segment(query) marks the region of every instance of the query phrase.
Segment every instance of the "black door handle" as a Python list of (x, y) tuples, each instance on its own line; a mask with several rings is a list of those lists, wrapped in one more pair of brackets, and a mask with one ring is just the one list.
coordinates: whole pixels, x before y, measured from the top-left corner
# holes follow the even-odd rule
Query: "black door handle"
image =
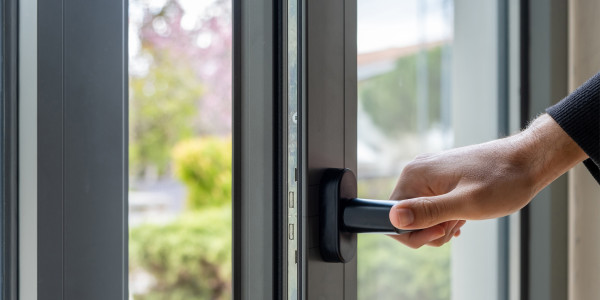
[(356, 255), (357, 233), (376, 233), (399, 234), (410, 232), (415, 230), (401, 230), (394, 227), (389, 220), (389, 211), (396, 201), (363, 199), (357, 198), (357, 182), (354, 173), (349, 169), (327, 169), (323, 175), (320, 187), (320, 210), (319, 214), (320, 240), (320, 248), (323, 259), (329, 262), (348, 262)]

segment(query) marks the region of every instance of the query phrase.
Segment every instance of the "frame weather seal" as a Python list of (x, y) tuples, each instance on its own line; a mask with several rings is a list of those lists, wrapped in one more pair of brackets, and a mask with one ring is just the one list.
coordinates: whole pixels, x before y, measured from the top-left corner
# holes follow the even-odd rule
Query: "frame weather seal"
[(286, 226), (287, 230), (286, 249), (287, 254), (286, 273), (287, 300), (295, 300), (300, 298), (299, 279), (301, 261), (299, 249), (300, 241), (300, 225), (298, 216), (301, 209), (299, 200), (299, 186), (300, 172), (299, 163), (300, 159), (299, 126), (299, 78), (299, 35), (300, 31), (299, 24), (299, 0), (287, 0), (285, 32), (286, 39), (285, 44), (286, 72), (287, 108), (285, 112), (286, 136), (283, 140), (285, 149), (287, 149), (286, 162), (287, 195), (284, 199), (287, 215)]

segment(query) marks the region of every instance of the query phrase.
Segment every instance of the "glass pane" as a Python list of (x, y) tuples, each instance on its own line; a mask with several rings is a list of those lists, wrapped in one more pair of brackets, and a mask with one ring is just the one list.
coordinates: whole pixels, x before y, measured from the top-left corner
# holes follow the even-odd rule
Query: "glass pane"
[(129, 0), (129, 43), (130, 123), (129, 156), (130, 185), (129, 200), (130, 252), (129, 281), (130, 299), (231, 299), (231, 186), (232, 182), (231, 99), (231, 71), (232, 35), (231, 4), (230, 0)]
[[(453, 142), (451, 129), (450, 68), (453, 33), (453, 0), (358, 0), (358, 55), (357, 59), (358, 95), (358, 196), (375, 199), (388, 199), (404, 166), (420, 153), (435, 152), (451, 147)], [(411, 249), (384, 235), (360, 234), (358, 240), (358, 299), (408, 299), (421, 300), (450, 298), (450, 245), (438, 248), (424, 247), (418, 250)]]

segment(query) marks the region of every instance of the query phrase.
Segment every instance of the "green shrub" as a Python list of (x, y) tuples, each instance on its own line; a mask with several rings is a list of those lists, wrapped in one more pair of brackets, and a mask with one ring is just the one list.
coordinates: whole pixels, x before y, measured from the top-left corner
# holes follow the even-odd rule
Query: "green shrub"
[(231, 206), (227, 205), (221, 207), (186, 213), (173, 222), (165, 225), (153, 224), (146, 224), (130, 229), (130, 264), (132, 271), (140, 268), (154, 276), (155, 283), (147, 294), (141, 295), (136, 295), (135, 299), (147, 300), (162, 299), (180, 300), (213, 299), (219, 300), (231, 298)]
[(203, 137), (201, 138), (190, 139), (179, 142), (173, 149), (173, 155), (176, 176), (186, 185), (188, 194), (187, 205), (187, 209), (194, 210), (221, 205), (231, 202), (232, 174), (232, 146), (230, 138), (210, 137)]

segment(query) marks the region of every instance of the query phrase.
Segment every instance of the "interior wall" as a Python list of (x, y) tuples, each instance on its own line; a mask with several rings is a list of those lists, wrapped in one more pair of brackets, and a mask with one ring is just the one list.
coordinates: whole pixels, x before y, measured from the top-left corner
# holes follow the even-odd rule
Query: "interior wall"
[[(569, 299), (595, 299), (600, 293), (600, 241), (600, 187), (583, 165), (579, 165), (569, 172)], [(596, 16), (600, 9), (600, 1), (578, 0), (569, 0), (569, 90), (572, 91), (600, 70), (600, 40), (597, 35), (600, 30), (600, 19)]]

